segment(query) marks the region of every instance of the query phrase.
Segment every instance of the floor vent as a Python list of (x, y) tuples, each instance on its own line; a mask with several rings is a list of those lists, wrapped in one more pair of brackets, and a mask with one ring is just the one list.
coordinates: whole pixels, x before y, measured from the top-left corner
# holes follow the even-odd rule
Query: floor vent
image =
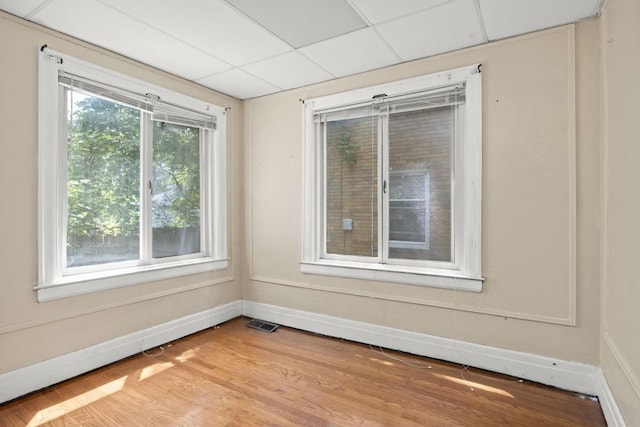
[(275, 331), (279, 326), (279, 325), (272, 323), (256, 319), (253, 319), (246, 324), (250, 328), (256, 329), (261, 331), (270, 333)]

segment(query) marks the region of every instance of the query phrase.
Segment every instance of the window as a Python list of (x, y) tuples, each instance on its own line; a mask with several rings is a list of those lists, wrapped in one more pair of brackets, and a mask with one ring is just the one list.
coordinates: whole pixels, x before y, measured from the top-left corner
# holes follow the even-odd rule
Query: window
[(227, 267), (225, 164), (226, 151), (224, 109), (87, 63), (44, 48), (40, 54), (39, 91), (39, 282), (36, 288), (40, 301), (127, 285), (223, 268)]
[(305, 163), (303, 253), (301, 268), (303, 272), (476, 291), (481, 291), (482, 278), (480, 269), (481, 253), (481, 75), (478, 65), (305, 101)]
[(389, 248), (422, 249), (429, 250), (429, 222), (431, 209), (429, 203), (429, 180), (426, 172), (402, 172), (390, 171), (389, 178)]

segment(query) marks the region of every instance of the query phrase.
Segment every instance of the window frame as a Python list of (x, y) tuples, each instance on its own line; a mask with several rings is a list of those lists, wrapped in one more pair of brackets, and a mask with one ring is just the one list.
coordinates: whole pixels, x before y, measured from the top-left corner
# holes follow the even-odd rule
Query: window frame
[[(403, 80), (312, 99), (305, 100), (303, 110), (304, 151), (303, 156), (303, 209), (301, 269), (303, 273), (400, 283), (423, 286), (478, 292), (482, 291), (481, 256), (482, 112), (481, 64), (468, 66)], [(372, 262), (364, 257), (328, 255), (324, 253), (325, 206), (324, 195), (324, 143), (321, 139), (315, 123), (315, 115), (321, 112), (350, 107), (361, 107), (371, 103), (383, 93), (385, 99), (404, 97), (462, 83), (465, 85), (465, 103), (462, 109), (463, 122), (458, 125), (464, 136), (454, 144), (454, 178), (456, 185), (452, 199), (454, 205), (453, 232), (454, 245), (453, 262), (416, 262), (412, 260), (388, 259), (388, 254), (382, 256), (386, 263)], [(381, 200), (381, 180), (389, 180), (388, 165), (380, 165), (378, 207), (386, 209)], [(388, 238), (388, 227), (378, 228), (379, 239)], [(379, 162), (388, 159), (379, 147)]]
[[(224, 108), (163, 88), (49, 49), (45, 48), (39, 51), (38, 94), (38, 282), (35, 288), (39, 302), (198, 273), (228, 268), (227, 231), (226, 148), (226, 117)], [(217, 118), (216, 130), (200, 128), (201, 162), (201, 251), (199, 255), (176, 256), (165, 260), (152, 258), (141, 265), (142, 260), (78, 267), (67, 267), (64, 244), (66, 237), (67, 186), (66, 125), (62, 112), (66, 111), (64, 91), (57, 82), (60, 71), (76, 75), (135, 94), (153, 94), (164, 102)], [(147, 152), (147, 156), (141, 164), (141, 185), (146, 182), (149, 165), (148, 141), (141, 137), (141, 153)], [(142, 126), (151, 127), (150, 112), (141, 113)], [(147, 246), (151, 240), (143, 240), (149, 229), (140, 235), (140, 246)], [(148, 202), (145, 209), (150, 209)]]

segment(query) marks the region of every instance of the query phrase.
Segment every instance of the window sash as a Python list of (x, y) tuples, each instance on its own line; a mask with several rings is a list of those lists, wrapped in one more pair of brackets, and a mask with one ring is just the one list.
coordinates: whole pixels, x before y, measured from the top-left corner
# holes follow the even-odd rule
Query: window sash
[[(68, 195), (68, 176), (69, 166), (68, 161), (69, 155), (66, 143), (60, 143), (60, 153), (61, 165), (59, 173), (60, 175), (60, 194), (62, 202), (59, 205), (59, 215), (62, 224), (60, 241), (58, 250), (61, 255), (61, 273), (63, 276), (91, 272), (97, 272), (116, 269), (129, 268), (142, 265), (140, 257), (136, 259), (116, 262), (79, 266), (68, 266), (68, 235), (69, 215), (68, 208), (69, 204)], [(75, 90), (90, 96), (95, 96), (113, 102), (125, 105), (131, 107), (136, 107), (128, 103), (122, 102), (107, 98), (100, 89), (96, 90), (100, 93), (94, 93), (87, 87), (71, 85), (59, 84), (59, 103), (60, 107), (58, 121), (60, 124), (60, 132), (59, 141), (67, 141), (69, 131), (67, 118), (69, 113), (67, 108)], [(123, 101), (121, 97), (119, 101)]]
[[(198, 258), (210, 255), (211, 251), (210, 243), (206, 237), (209, 232), (210, 224), (205, 221), (207, 212), (208, 200), (206, 192), (205, 178), (209, 163), (206, 161), (207, 155), (207, 148), (211, 146), (212, 131), (200, 128), (198, 139), (199, 153), (199, 177), (200, 199), (199, 213), (200, 213), (199, 225), (200, 229), (200, 250), (194, 253), (164, 257), (153, 257), (153, 226), (152, 211), (153, 205), (152, 198), (154, 193), (152, 188), (143, 189), (147, 202), (145, 206), (148, 210), (145, 214), (146, 223), (145, 234), (147, 234), (146, 240), (148, 244), (145, 248), (146, 251), (144, 255), (148, 264), (158, 264)], [(145, 178), (147, 183), (152, 182), (153, 150), (152, 117), (148, 114), (146, 124), (150, 130), (148, 138), (145, 138), (145, 155), (149, 157), (148, 161), (144, 163)]]
[[(323, 191), (321, 239), (321, 259), (384, 264), (419, 266), (433, 268), (459, 269), (462, 256), (462, 233), (455, 231), (461, 229), (463, 218), (457, 211), (456, 206), (461, 206), (462, 201), (456, 196), (455, 181), (456, 173), (463, 167), (456, 152), (458, 146), (462, 144), (457, 138), (464, 138), (464, 131), (461, 127), (465, 100), (465, 84), (457, 84), (452, 86), (440, 88), (436, 90), (384, 99), (375, 105), (354, 104), (353, 110), (343, 106), (335, 110), (322, 111), (314, 113), (314, 122), (317, 130), (315, 135), (323, 135), (322, 143), (322, 173)], [(419, 260), (404, 258), (394, 258), (390, 256), (390, 248), (404, 246), (407, 242), (396, 242), (390, 239), (389, 211), (391, 202), (389, 188), (390, 179), (389, 150), (389, 118), (391, 114), (442, 107), (453, 106), (452, 152), (451, 227), (451, 261)], [(327, 248), (328, 212), (327, 188), (328, 184), (327, 123), (335, 121), (367, 117), (375, 115), (378, 119), (377, 139), (378, 143), (377, 200), (376, 206), (378, 222), (377, 227), (377, 256), (364, 256), (329, 253)], [(409, 246), (418, 247), (419, 242)], [(428, 246), (428, 242), (421, 245)]]
[[(465, 102), (453, 104), (453, 122), (451, 132), (452, 146), (451, 161), (451, 236), (450, 240), (451, 248), (451, 261), (417, 260), (390, 257), (388, 252), (390, 244), (386, 247), (387, 251), (384, 263), (392, 265), (398, 265), (421, 266), (429, 268), (436, 268), (454, 270), (463, 270), (465, 247), (464, 233), (465, 221), (465, 211), (462, 207), (468, 208), (465, 196), (460, 184), (465, 180), (465, 156), (460, 153), (460, 147), (466, 146), (468, 137), (464, 129), (465, 119)], [(386, 217), (388, 218), (389, 198), (387, 198), (385, 206)]]
[[(153, 191), (150, 187), (152, 180), (153, 148), (153, 130), (151, 113), (140, 109), (140, 121), (141, 125), (140, 140), (140, 181), (139, 194), (140, 200), (139, 253), (137, 259), (117, 262), (105, 262), (82, 266), (67, 266), (67, 255), (68, 239), (67, 228), (69, 220), (67, 208), (68, 207), (67, 174), (68, 169), (66, 144), (61, 144), (62, 156), (64, 166), (61, 171), (61, 180), (64, 184), (64, 188), (61, 192), (65, 200), (60, 205), (63, 226), (60, 250), (64, 261), (62, 271), (63, 276), (84, 274), (94, 272), (124, 269), (133, 267), (166, 263), (173, 263), (186, 260), (201, 258), (211, 253), (207, 237), (209, 225), (203, 220), (207, 204), (206, 195), (202, 192), (205, 187), (204, 178), (207, 166), (206, 157), (204, 151), (212, 137), (208, 129), (199, 129), (199, 153), (200, 205), (200, 250), (194, 253), (167, 257), (153, 257), (152, 206)], [(60, 105), (61, 141), (65, 141), (68, 135), (67, 122), (66, 118), (68, 114), (68, 98), (76, 89), (76, 85), (61, 85), (60, 96)], [(89, 91), (90, 87), (81, 87), (81, 92), (91, 96), (96, 96), (112, 102), (134, 107), (119, 101), (123, 98), (112, 99), (99, 89), (100, 94)]]

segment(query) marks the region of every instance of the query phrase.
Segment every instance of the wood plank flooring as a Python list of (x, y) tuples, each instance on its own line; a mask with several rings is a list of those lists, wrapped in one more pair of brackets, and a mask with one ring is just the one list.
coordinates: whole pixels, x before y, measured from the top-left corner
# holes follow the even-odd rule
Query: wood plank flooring
[(0, 406), (0, 426), (254, 426), (558, 426), (606, 426), (599, 403), (590, 398), (506, 376), (448, 363), (321, 336), (283, 327), (271, 334), (246, 328), (247, 318), (239, 318), (219, 326), (181, 339), (124, 360)]

